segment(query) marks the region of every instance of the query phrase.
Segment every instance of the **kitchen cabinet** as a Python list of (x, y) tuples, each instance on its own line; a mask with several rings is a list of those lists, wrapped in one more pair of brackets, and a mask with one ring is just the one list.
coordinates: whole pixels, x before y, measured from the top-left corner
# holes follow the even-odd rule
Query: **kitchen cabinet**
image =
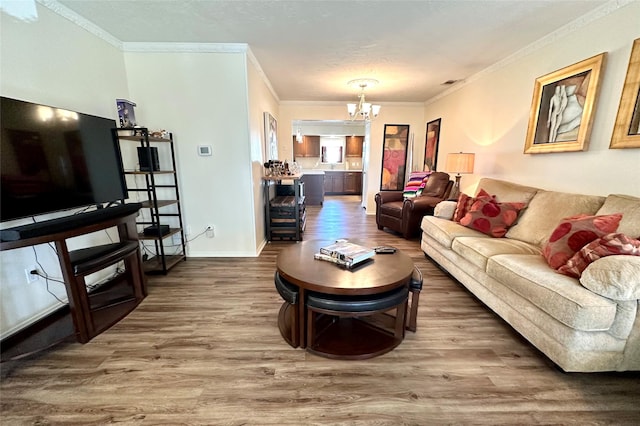
[(305, 201), (307, 205), (323, 205), (325, 189), (324, 184), (324, 174), (315, 174), (317, 173), (309, 174), (304, 173), (300, 181), (304, 183), (304, 191)]
[(362, 136), (346, 136), (346, 157), (362, 157), (363, 151), (363, 147), (364, 137)]
[(362, 172), (343, 172), (344, 178), (344, 193), (349, 194), (361, 194), (362, 190)]
[(361, 194), (362, 190), (362, 172), (329, 171), (325, 171), (325, 177), (324, 181), (325, 187), (325, 193), (335, 195), (342, 195), (347, 194), (351, 195), (356, 194)]
[(302, 143), (298, 143), (295, 136), (293, 136), (293, 145), (294, 159), (300, 157), (320, 157), (320, 136), (314, 136), (304, 135), (303, 138)]

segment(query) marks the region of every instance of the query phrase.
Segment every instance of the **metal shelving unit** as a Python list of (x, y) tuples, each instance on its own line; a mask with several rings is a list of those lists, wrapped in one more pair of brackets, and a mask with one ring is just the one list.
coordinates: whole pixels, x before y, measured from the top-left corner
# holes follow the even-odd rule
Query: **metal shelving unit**
[[(170, 269), (181, 261), (186, 260), (186, 242), (182, 217), (176, 165), (173, 136), (170, 132), (167, 138), (156, 137), (150, 136), (148, 128), (119, 128), (113, 130), (114, 137), (121, 141), (136, 142), (147, 159), (146, 167), (142, 171), (139, 164), (132, 166), (123, 160), (123, 168), (129, 194), (136, 193), (142, 206), (141, 212), (147, 211), (149, 218), (138, 218), (136, 224), (138, 228), (138, 235), (143, 247), (143, 268), (146, 273), (158, 273), (167, 274)], [(153, 242), (154, 250), (151, 254), (144, 242)], [(154, 164), (154, 158), (153, 151), (158, 150), (158, 160), (164, 160)], [(144, 177), (144, 185), (137, 187), (138, 177)], [(132, 185), (128, 176), (133, 178), (135, 184)]]

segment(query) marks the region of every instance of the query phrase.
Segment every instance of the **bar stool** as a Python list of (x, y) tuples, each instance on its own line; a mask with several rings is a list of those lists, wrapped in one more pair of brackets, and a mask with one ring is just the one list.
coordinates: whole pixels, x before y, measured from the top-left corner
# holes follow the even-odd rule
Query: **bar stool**
[(414, 271), (411, 278), (409, 286), (409, 290), (411, 293), (409, 312), (407, 319), (407, 326), (406, 328), (410, 331), (415, 332), (417, 328), (417, 317), (419, 298), (421, 290), (423, 286), (423, 277), (421, 271), (416, 267), (414, 267)]
[(279, 294), (285, 301), (281, 307), (279, 312), (278, 321), (279, 328), (282, 336), (292, 347), (296, 348), (300, 345), (299, 321), (298, 323), (300, 305), (299, 302), (299, 288), (282, 278), (276, 270), (274, 277), (275, 286)]
[(396, 312), (393, 335), (400, 342), (404, 336), (406, 310), (409, 290), (404, 286), (388, 292), (363, 296), (353, 296), (318, 293), (309, 293), (306, 301), (307, 317), (307, 348), (313, 348), (316, 338), (316, 314), (326, 314), (339, 317), (360, 317), (388, 311), (395, 308)]

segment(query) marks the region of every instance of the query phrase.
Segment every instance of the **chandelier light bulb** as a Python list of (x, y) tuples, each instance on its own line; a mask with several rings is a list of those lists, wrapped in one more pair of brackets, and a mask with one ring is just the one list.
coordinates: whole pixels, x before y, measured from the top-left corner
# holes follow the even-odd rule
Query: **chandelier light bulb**
[(348, 82), (349, 86), (360, 89), (360, 93), (358, 95), (359, 100), (358, 104), (352, 103), (348, 103), (347, 106), (349, 116), (353, 121), (359, 117), (365, 120), (369, 120), (373, 117), (377, 117), (380, 111), (381, 105), (373, 105), (365, 100), (365, 89), (377, 85), (379, 81), (372, 79), (356, 79)]

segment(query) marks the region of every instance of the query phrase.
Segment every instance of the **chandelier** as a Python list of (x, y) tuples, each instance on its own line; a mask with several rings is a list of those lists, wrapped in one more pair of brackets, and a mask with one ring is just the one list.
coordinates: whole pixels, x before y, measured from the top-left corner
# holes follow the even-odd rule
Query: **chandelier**
[(350, 119), (354, 120), (358, 119), (369, 120), (378, 116), (381, 106), (379, 105), (373, 105), (365, 100), (365, 89), (372, 87), (378, 84), (378, 81), (374, 79), (356, 79), (348, 82), (348, 85), (360, 89), (359, 98), (359, 103), (348, 103), (347, 107)]

